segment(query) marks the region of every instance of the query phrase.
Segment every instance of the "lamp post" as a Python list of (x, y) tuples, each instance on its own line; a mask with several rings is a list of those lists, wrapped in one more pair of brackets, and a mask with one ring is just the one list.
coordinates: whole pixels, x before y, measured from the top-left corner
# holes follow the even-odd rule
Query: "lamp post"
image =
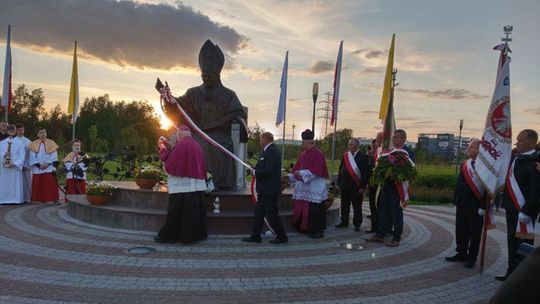
[(319, 89), (318, 82), (314, 82), (313, 85), (312, 91), (313, 99), (313, 103), (312, 122), (312, 132), (315, 132), (314, 128), (315, 126), (315, 117), (316, 103), (318, 96), (318, 91)]
[(458, 173), (459, 161), (460, 153), (462, 142), (462, 131), (464, 119), (460, 119), (459, 130), (459, 141), (457, 150), (456, 161), (456, 174)]

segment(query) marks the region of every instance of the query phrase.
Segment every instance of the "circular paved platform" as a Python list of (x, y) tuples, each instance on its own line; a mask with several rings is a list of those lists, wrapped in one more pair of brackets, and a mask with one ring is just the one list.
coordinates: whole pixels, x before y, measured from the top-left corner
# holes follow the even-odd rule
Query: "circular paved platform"
[[(0, 303), (32, 303), (47, 304), (70, 303), (320, 303), (465, 303), (484, 302), (500, 285), (492, 278), (506, 269), (505, 236), (502, 216), (498, 216), (499, 229), (489, 231), (486, 268), (483, 276), (476, 269), (465, 269), (461, 264), (447, 263), (442, 257), (454, 254), (454, 210), (448, 207), (412, 206), (406, 210), (403, 240), (398, 248), (391, 248), (378, 244), (364, 243), (366, 233), (328, 228), (324, 239), (312, 240), (304, 235), (292, 233), (288, 244), (272, 245), (265, 238), (262, 244), (247, 244), (240, 241), (240, 236), (210, 236), (208, 240), (191, 246), (154, 244), (150, 234), (92, 226), (69, 217), (65, 206), (39, 205), (0, 206)], [(132, 254), (129, 249), (137, 246), (149, 246), (156, 250), (146, 254)]]

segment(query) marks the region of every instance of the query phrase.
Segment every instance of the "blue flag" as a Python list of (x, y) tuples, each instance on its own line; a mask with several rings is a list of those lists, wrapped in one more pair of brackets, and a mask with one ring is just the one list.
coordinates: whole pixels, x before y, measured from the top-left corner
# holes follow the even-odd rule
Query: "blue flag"
[(280, 86), (281, 90), (280, 95), (278, 108), (276, 120), (276, 127), (277, 127), (285, 120), (286, 110), (287, 89), (288, 67), (288, 52), (287, 50), (281, 78)]

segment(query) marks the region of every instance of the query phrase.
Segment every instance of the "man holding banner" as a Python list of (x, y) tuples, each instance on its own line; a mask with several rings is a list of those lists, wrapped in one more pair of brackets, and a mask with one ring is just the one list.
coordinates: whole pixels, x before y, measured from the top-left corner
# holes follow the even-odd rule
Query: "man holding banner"
[(474, 171), (475, 164), (479, 149), (479, 140), (475, 139), (470, 142), (468, 149), (468, 154), (469, 158), (463, 164), (459, 173), (454, 198), (454, 204), (456, 208), (456, 225), (455, 229), (456, 239), (456, 249), (457, 253), (451, 257), (446, 257), (445, 260), (449, 262), (465, 262), (465, 268), (471, 268), (475, 265), (479, 250), (483, 223), (482, 218), (485, 213), (485, 191)]
[(535, 160), (537, 160), (535, 146), (538, 140), (538, 134), (534, 130), (526, 129), (518, 133), (516, 145), (515, 154), (512, 158), (506, 180), (506, 186), (503, 193), (503, 206), (506, 211), (508, 256), (508, 268), (506, 274), (501, 276), (496, 276), (496, 280), (505, 281), (524, 258), (517, 254), (517, 250), (520, 243), (524, 242), (534, 245), (534, 222), (538, 215), (540, 208), (540, 172), (536, 169)]
[(355, 231), (360, 231), (360, 227), (362, 223), (362, 202), (365, 189), (371, 175), (368, 156), (359, 151), (359, 140), (356, 138), (351, 138), (348, 144), (348, 151), (343, 154), (342, 160), (339, 169), (337, 183), (341, 191), (341, 222), (334, 226), (337, 228), (347, 228), (349, 224), (349, 219), (351, 202), (354, 210), (353, 221)]

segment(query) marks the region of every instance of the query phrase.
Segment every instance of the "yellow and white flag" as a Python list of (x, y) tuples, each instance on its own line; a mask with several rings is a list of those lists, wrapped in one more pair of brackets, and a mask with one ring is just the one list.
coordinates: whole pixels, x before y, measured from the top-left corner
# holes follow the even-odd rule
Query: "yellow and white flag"
[(79, 93), (78, 74), (77, 51), (77, 43), (75, 40), (74, 52), (71, 81), (69, 97), (68, 108), (68, 114), (71, 113), (72, 115), (72, 123), (75, 124), (77, 118), (79, 107)]
[(388, 111), (388, 107), (389, 105), (391, 92), (392, 82), (392, 76), (394, 61), (394, 54), (395, 34), (393, 34), (391, 44), (389, 51), (387, 66), (384, 80), (384, 84), (379, 115), (379, 119), (384, 120)]

